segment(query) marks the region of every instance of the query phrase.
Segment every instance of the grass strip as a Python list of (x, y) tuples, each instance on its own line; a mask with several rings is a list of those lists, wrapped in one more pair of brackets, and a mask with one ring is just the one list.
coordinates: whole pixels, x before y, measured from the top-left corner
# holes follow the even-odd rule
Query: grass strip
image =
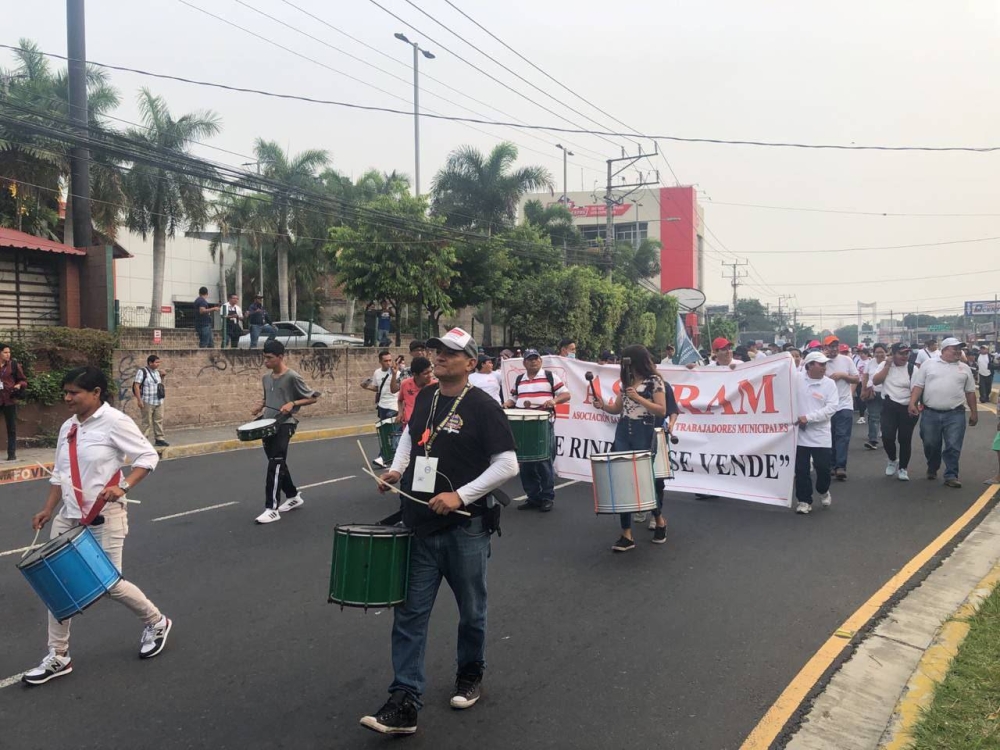
[(931, 707), (922, 715), (913, 733), (915, 750), (973, 750), (1000, 749), (1000, 587), (996, 587), (983, 603), (977, 613), (968, 620), (970, 629), (955, 658), (946, 677), (936, 690)]

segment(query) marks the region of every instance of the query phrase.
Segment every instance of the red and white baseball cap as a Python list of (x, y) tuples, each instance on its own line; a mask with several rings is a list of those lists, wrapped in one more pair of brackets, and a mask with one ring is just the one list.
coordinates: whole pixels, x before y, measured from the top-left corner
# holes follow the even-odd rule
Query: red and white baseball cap
[(457, 327), (450, 330), (443, 336), (428, 339), (426, 343), (428, 348), (436, 349), (441, 348), (445, 348), (456, 351), (463, 351), (469, 358), (478, 358), (478, 344), (469, 333), (462, 329)]
[(723, 337), (719, 337), (714, 339), (712, 343), (712, 349), (715, 351), (720, 350), (727, 347), (731, 347), (732, 343), (727, 339)]

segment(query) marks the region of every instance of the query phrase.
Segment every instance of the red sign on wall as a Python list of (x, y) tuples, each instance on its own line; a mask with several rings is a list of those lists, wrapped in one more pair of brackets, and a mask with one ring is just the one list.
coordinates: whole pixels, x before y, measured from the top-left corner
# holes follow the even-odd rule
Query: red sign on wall
[(162, 306), (161, 307), (161, 313), (171, 313), (172, 311), (172, 306), (168, 305), (164, 305)]
[[(549, 203), (548, 206), (557, 205), (565, 205), (574, 217), (581, 218), (586, 218), (607, 217), (606, 204), (595, 204), (578, 206), (572, 201), (565, 204), (559, 202)], [(613, 206), (613, 215), (616, 217), (622, 216), (630, 210), (632, 204), (624, 204)]]
[(162, 341), (162, 333), (160, 329), (154, 329), (153, 334), (153, 343), (159, 345)]

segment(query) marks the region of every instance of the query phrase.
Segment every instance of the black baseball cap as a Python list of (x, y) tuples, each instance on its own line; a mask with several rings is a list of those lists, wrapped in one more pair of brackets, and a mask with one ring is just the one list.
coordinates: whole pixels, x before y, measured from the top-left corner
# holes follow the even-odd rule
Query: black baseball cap
[(908, 352), (912, 349), (910, 345), (902, 342), (896, 342), (891, 345), (890, 350), (892, 354), (903, 352)]

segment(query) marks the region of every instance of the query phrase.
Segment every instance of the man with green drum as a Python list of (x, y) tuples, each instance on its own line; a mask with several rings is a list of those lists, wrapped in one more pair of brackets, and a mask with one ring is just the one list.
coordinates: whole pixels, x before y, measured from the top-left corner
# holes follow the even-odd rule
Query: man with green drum
[[(412, 532), (406, 604), (395, 609), (392, 636), (393, 680), (389, 688), (390, 698), (377, 712), (360, 718), (361, 725), (382, 734), (414, 734), (425, 685), (424, 656), (431, 612), (442, 578), (451, 586), (459, 611), (456, 685), (449, 704), (456, 709), (469, 709), (478, 701), (485, 662), (487, 607), (486, 581), (491, 532), (498, 528), (499, 508), (491, 493), (518, 473), (514, 439), (502, 409), (486, 392), (470, 386), (467, 377), (476, 368), (478, 345), (467, 332), (456, 327), (443, 336), (427, 341), (428, 348), (436, 351), (433, 360), (437, 385), (429, 385), (418, 392), (411, 417), (400, 439), (391, 468), (380, 476), (380, 483), (399, 484), (411, 497), (402, 498), (402, 521)], [(464, 508), (472, 518), (453, 512)]]
[[(517, 376), (508, 401), (504, 405), (508, 416), (512, 421), (523, 422), (519, 427), (529, 435), (536, 422), (545, 429), (546, 449), (542, 455), (524, 453), (525, 446), (518, 444), (518, 453), (521, 482), (527, 496), (526, 502), (519, 506), (517, 510), (530, 510), (535, 509), (545, 512), (551, 511), (554, 503), (554, 439), (551, 422), (547, 419), (541, 422), (534, 418), (538, 414), (520, 413), (532, 409), (554, 410), (555, 406), (570, 400), (571, 394), (564, 384), (550, 371), (543, 370), (541, 356), (537, 350), (529, 348), (524, 353), (523, 361), (526, 372)], [(519, 404), (523, 409), (515, 409)]]

